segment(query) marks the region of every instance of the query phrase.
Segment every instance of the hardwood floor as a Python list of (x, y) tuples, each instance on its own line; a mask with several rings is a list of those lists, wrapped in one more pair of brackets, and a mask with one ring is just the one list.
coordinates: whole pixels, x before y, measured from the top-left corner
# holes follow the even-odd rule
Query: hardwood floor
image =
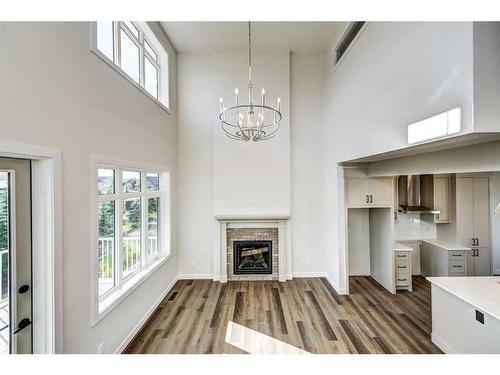
[(350, 277), (350, 296), (339, 296), (325, 278), (298, 278), (285, 283), (261, 281), (247, 282), (234, 281), (223, 284), (207, 280), (183, 280), (178, 282), (127, 348), (124, 353), (223, 353), (227, 322), (231, 321), (312, 353), (442, 353), (430, 340), (431, 324), (430, 299), (430, 284), (422, 277), (413, 277), (414, 292), (401, 291), (394, 296), (369, 277)]

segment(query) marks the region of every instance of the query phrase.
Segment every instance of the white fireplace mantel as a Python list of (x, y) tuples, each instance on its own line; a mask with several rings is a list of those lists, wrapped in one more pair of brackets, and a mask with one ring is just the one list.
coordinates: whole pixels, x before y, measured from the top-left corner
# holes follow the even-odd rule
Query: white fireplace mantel
[(214, 269), (213, 280), (222, 282), (224, 283), (228, 281), (227, 268), (227, 228), (278, 228), (278, 240), (280, 250), (278, 254), (278, 278), (280, 282), (292, 279), (292, 266), (291, 243), (290, 225), (289, 221), (290, 215), (272, 215), (268, 214), (262, 215), (236, 215), (232, 214), (226, 215), (215, 215), (217, 222), (217, 235), (214, 236), (216, 242), (214, 245)]

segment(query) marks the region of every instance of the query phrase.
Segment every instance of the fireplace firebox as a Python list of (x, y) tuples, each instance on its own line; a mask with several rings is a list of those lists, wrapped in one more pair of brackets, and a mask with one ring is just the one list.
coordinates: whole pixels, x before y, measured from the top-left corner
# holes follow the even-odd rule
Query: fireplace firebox
[(234, 274), (242, 274), (246, 275), (251, 274), (272, 274), (272, 241), (253, 240), (255, 241), (233, 241), (233, 258)]

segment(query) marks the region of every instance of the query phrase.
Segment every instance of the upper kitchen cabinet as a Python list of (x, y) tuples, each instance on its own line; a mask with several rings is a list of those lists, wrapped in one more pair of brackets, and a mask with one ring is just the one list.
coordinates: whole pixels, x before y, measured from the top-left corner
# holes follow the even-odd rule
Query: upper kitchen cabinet
[(434, 223), (451, 223), (452, 217), (452, 207), (451, 202), (452, 198), (451, 189), (451, 175), (435, 175), (429, 174), (427, 175), (416, 175), (400, 176), (398, 179), (398, 187), (397, 192), (398, 196), (399, 210), (405, 213), (417, 213), (430, 215), (434, 215)]
[(433, 189), (434, 209), (439, 211), (439, 213), (435, 215), (434, 220), (435, 223), (451, 223), (451, 175), (433, 175)]
[(347, 205), (350, 207), (390, 207), (392, 204), (392, 191), (393, 181), (391, 177), (384, 178), (348, 177), (346, 183)]

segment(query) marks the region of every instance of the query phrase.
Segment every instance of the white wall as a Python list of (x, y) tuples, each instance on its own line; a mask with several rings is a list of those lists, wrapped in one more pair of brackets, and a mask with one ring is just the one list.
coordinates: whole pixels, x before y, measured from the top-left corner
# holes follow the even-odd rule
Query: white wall
[(370, 209), (366, 208), (353, 208), (348, 210), (348, 241), (349, 245), (348, 250), (348, 271), (350, 276), (369, 276), (371, 272), (370, 236)]
[(90, 23), (0, 23), (0, 69), (3, 73), (0, 88), (0, 138), (4, 140), (56, 148), (62, 150), (62, 176), (64, 284), (63, 303), (64, 329), (64, 353), (95, 353), (99, 344), (104, 341), (104, 352), (113, 352), (124, 340), (177, 274), (177, 261), (175, 257), (160, 268), (100, 322), (94, 327), (90, 327), (90, 274), (91, 247), (90, 218), (91, 199), (89, 191), (92, 154), (136, 162), (163, 166), (172, 172), (174, 216), (173, 225), (173, 250), (176, 251), (175, 235), (176, 231), (176, 136), (175, 53), (157, 24), (150, 25), (169, 51), (170, 61), (172, 114), (168, 114), (90, 51)]
[(224, 105), (228, 107), (235, 104), (234, 97), (234, 89), (239, 87), (241, 103), (248, 101), (247, 87), (248, 83), (248, 56), (244, 53), (218, 53), (212, 55), (212, 84), (216, 95), (205, 95), (202, 87), (198, 92), (205, 97), (205, 103), (199, 109), (200, 120), (212, 129), (212, 158), (213, 210), (215, 215), (247, 214), (254, 215), (262, 214), (267, 215), (289, 215), (291, 206), (290, 141), (290, 57), (288, 52), (277, 52), (273, 53), (253, 53), (252, 73), (254, 82), (254, 101), (260, 102), (261, 88), (265, 88), (268, 105), (276, 106), (276, 98), (281, 97), (281, 109), (283, 116), (278, 133), (270, 140), (259, 142), (240, 142), (229, 139), (220, 128), (217, 114), (213, 117), (214, 108), (218, 111), (218, 97), (224, 97)]
[(224, 97), (226, 106), (234, 104), (234, 88), (239, 87), (241, 101), (247, 101), (247, 55), (243, 53), (178, 54), (179, 110), (179, 168), (182, 172), (179, 181), (179, 214), (180, 275), (192, 277), (211, 277), (213, 273), (213, 252), (216, 247), (217, 222), (214, 217), (219, 214), (264, 214), (289, 215), (291, 206), (290, 165), (290, 133), (289, 110), (290, 104), (289, 85), (289, 53), (257, 53), (253, 54), (254, 100), (260, 98), (260, 88), (265, 87), (269, 103), (274, 102), (279, 95), (282, 99), (282, 111), (284, 116), (279, 133), (273, 139), (258, 143), (251, 142), (247, 143), (231, 140), (224, 135), (218, 120), (219, 97)]
[(324, 66), (325, 62), (323, 54), (297, 54), (291, 53), (291, 149), (292, 183), (291, 187), (292, 201), (291, 210), (292, 214), (291, 223), (293, 250), (293, 273), (298, 274), (325, 272), (324, 257), (323, 192), (324, 185), (323, 172), (322, 128), (323, 118)]
[(239, 87), (241, 101), (247, 99), (247, 55), (243, 53), (218, 53), (204, 54), (184, 53), (178, 54), (179, 110), (178, 148), (179, 152), (179, 213), (180, 275), (192, 277), (210, 277), (213, 273), (213, 250), (216, 246), (217, 223), (214, 218), (216, 214), (292, 215), (292, 233), (293, 272), (302, 275), (324, 272), (322, 195), (323, 179), (321, 139), (322, 135), (322, 93), (324, 78), (324, 56), (291, 54), (287, 52), (256, 52), (253, 57), (254, 97), (259, 97), (261, 87), (265, 87), (268, 101), (274, 103), (278, 95), (282, 98), (282, 110), (284, 117), (279, 131), (273, 139), (258, 143), (244, 143), (228, 139), (223, 133), (218, 122), (218, 98), (222, 96), (227, 107), (234, 101), (234, 88)]
[(462, 107), (463, 132), (472, 132), (472, 23), (375, 23), (368, 25), (334, 72), (328, 71), (325, 94), (325, 118), (324, 139), (325, 161), (325, 250), (328, 276), (340, 291), (345, 290), (345, 225), (343, 203), (343, 181), (337, 163), (345, 160), (407, 147), (406, 130), (408, 124), (456, 106)]

